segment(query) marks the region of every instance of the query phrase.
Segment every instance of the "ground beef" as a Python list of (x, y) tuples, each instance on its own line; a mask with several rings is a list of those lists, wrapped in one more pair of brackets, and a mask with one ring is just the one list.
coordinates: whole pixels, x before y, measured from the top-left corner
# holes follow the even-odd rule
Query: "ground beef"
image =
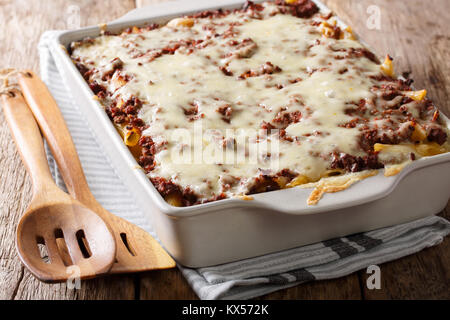
[(138, 162), (139, 164), (145, 171), (147, 173), (153, 170), (155, 166), (154, 157), (154, 156), (156, 152), (156, 147), (154, 142), (152, 138), (148, 136), (142, 136), (139, 141), (139, 145), (141, 148), (141, 155)]
[(282, 111), (277, 114), (277, 116), (273, 119), (273, 123), (281, 125), (281, 127), (286, 128), (291, 124), (300, 122), (302, 115), (300, 111), (298, 111), (288, 112)]
[(95, 81), (94, 81), (90, 83), (89, 84), (90, 89), (94, 92), (93, 93), (96, 95), (100, 98), (104, 98), (106, 95), (106, 88), (103, 86), (99, 84)]
[(380, 62), (374, 53), (369, 50), (365, 48), (360, 48), (354, 49), (356, 48), (351, 48), (348, 50), (347, 57), (356, 58), (365, 57), (373, 62), (377, 64), (380, 64)]
[(341, 169), (346, 170), (352, 172), (357, 172), (370, 169), (379, 169), (385, 166), (379, 162), (376, 154), (373, 154), (362, 157), (358, 157), (354, 156), (344, 153), (332, 153), (332, 158), (331, 169)]
[(227, 123), (230, 123), (231, 121), (231, 117), (233, 112), (233, 108), (229, 104), (225, 104), (217, 109), (216, 111), (222, 115), (222, 117), (221, 119)]
[(280, 188), (274, 177), (267, 175), (260, 175), (260, 176), (256, 178), (255, 182), (251, 188), (249, 190), (248, 194), (254, 194), (271, 191), (279, 190)]
[(361, 135), (359, 145), (360, 143), (361, 148), (367, 152), (371, 152), (375, 143), (388, 144), (398, 144), (402, 141), (410, 138), (406, 136), (401, 138), (398, 134), (394, 134), (390, 135), (383, 133), (380, 135), (377, 129), (371, 129), (367, 130)]
[(278, 173), (276, 174), (279, 176), (285, 177), (290, 179), (291, 180), (295, 178), (299, 174), (297, 174), (289, 169), (284, 169), (282, 170)]
[(439, 128), (434, 128), (430, 130), (427, 136), (427, 138), (429, 141), (438, 143), (440, 145), (444, 144), (446, 142), (447, 138), (447, 134), (443, 129)]
[(79, 62), (76, 62), (75, 65), (85, 80), (87, 80), (90, 78), (87, 75), (90, 69), (88, 68), (83, 64)]
[[(180, 186), (172, 181), (161, 177), (155, 177), (150, 179), (153, 184), (160, 194), (165, 197), (171, 194), (176, 194), (180, 195), (180, 198), (183, 206), (191, 206), (198, 203), (198, 198), (193, 191), (189, 188), (184, 189)], [(220, 199), (215, 199), (218, 200)], [(215, 200), (210, 200), (213, 201)]]
[(260, 4), (257, 4), (252, 1), (246, 1), (242, 9), (244, 12), (248, 10), (257, 11), (261, 11), (265, 8)]
[(109, 117), (114, 123), (118, 124), (122, 124), (128, 121), (126, 114), (120, 109), (116, 107), (111, 107), (106, 109), (106, 112)]

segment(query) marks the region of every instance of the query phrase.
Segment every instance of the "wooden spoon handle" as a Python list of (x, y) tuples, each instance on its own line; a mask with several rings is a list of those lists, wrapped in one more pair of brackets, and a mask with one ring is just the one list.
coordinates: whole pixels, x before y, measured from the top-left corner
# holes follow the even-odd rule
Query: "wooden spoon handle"
[(70, 194), (75, 198), (87, 206), (93, 208), (100, 206), (92, 194), (87, 183), (77, 152), (72, 139), (60, 110), (45, 84), (40, 79), (33, 71), (28, 71), (19, 75), (19, 83), (24, 96), (36, 119), (48, 143), (62, 175), (67, 188)]
[(34, 190), (34, 195), (47, 189), (49, 185), (55, 185), (50, 172), (47, 159), (44, 148), (42, 137), (36, 122), (23, 97), (19, 91), (15, 90), (8, 93), (10, 94), (2, 94), (1, 96), (4, 113), (14, 139), (23, 161), (32, 179)]

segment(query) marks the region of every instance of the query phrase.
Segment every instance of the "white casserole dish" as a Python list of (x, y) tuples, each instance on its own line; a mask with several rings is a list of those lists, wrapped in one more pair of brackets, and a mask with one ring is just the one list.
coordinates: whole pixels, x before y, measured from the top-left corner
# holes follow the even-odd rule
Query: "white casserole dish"
[[(234, 261), (338, 237), (402, 223), (438, 213), (445, 208), (450, 196), (450, 153), (425, 158), (415, 161), (396, 176), (384, 177), (381, 171), (379, 175), (359, 182), (345, 191), (325, 195), (315, 207), (306, 205), (311, 189), (294, 188), (253, 195), (254, 200), (227, 199), (190, 207), (173, 207), (164, 200), (138, 165), (98, 102), (92, 98), (93, 94), (63, 47), (89, 36), (94, 37), (100, 35), (100, 28), (96, 26), (62, 33), (50, 46), (63, 79), (99, 143), (104, 149), (117, 172), (128, 188), (132, 190), (139, 206), (152, 222), (159, 238), (170, 254), (181, 264), (191, 267), (202, 267)], [(171, 2), (135, 10), (115, 22), (108, 23), (107, 30), (114, 32), (130, 26), (165, 22), (174, 17), (208, 9), (241, 7), (245, 0), (223, 0), (211, 2), (207, 0), (192, 0), (179, 2)], [(445, 118), (449, 126), (450, 121)]]

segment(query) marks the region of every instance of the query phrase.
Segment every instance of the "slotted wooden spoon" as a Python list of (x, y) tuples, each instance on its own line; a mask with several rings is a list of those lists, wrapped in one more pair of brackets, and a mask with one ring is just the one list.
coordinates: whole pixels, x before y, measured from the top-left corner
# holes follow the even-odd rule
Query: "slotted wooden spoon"
[(71, 195), (85, 205), (99, 214), (101, 218), (105, 220), (112, 229), (116, 240), (117, 249), (116, 262), (111, 269), (110, 273), (127, 273), (170, 268), (175, 267), (175, 262), (153, 237), (147, 232), (133, 224), (121, 218), (114, 215), (102, 207), (93, 196), (88, 185), (72, 139), (58, 106), (45, 85), (34, 72), (28, 71), (19, 75), (19, 83), (24, 96), (34, 115), (51, 149), (68, 190)]
[[(17, 90), (2, 95), (2, 102), (4, 113), (24, 163), (32, 179), (33, 187), (33, 197), (27, 211), (21, 219), (17, 228), (16, 243), (19, 256), (26, 267), (39, 279), (46, 282), (60, 282), (65, 281), (72, 275), (77, 276), (81, 279), (91, 278), (107, 273), (115, 261), (116, 246), (114, 237), (108, 226), (96, 213), (68, 195), (57, 187), (51, 175), (44, 149), (42, 137), (33, 116), (21, 94)], [(49, 260), (41, 256), (40, 245), (45, 246)], [(67, 268), (78, 265), (79, 269)]]

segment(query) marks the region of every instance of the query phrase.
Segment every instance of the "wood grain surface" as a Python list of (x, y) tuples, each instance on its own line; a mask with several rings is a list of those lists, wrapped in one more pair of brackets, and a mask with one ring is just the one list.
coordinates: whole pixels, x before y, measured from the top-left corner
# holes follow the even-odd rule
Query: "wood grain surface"
[[(449, 116), (450, 107), (450, 32), (447, 24), (450, 19), (450, 0), (325, 0), (326, 4), (332, 9), (360, 35), (373, 50), (380, 55), (388, 53), (395, 58), (397, 73), (411, 72), (417, 89), (426, 88), (431, 99)], [(30, 181), (20, 160), (7, 128), (3, 114), (0, 113), (0, 299), (198, 299), (177, 269), (125, 276), (112, 276), (102, 279), (82, 282), (80, 290), (68, 289), (65, 284), (44, 284), (36, 280), (22, 266), (17, 257), (14, 245), (15, 229), (19, 218), (29, 203), (31, 190)], [(0, 19), (1, 23), (0, 42), (0, 68), (11, 67), (32, 69), (38, 72), (39, 66), (36, 46), (42, 32), (51, 29), (72, 29), (77, 27), (96, 24), (117, 18), (134, 8), (169, 0), (111, 0), (107, 1), (27, 0), (0, 0)], [(339, 279), (313, 282), (267, 295), (260, 299), (450, 299), (450, 240), (446, 239), (442, 244), (396, 261), (381, 265), (381, 290), (368, 290), (366, 284), (367, 275), (364, 270)], [(450, 205), (441, 215), (450, 220)]]

